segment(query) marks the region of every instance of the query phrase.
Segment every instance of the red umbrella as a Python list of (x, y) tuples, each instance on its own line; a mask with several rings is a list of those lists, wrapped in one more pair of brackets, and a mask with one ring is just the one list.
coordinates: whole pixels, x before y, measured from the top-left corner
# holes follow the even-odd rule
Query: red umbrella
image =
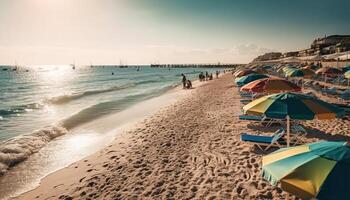
[(325, 67), (318, 69), (316, 72), (317, 75), (323, 75), (329, 77), (335, 77), (339, 75), (343, 74), (342, 70), (338, 69), (339, 68), (328, 67)]
[(243, 91), (257, 93), (265, 93), (263, 92), (270, 93), (276, 93), (290, 91), (296, 92), (300, 92), (301, 88), (293, 83), (290, 82), (284, 79), (279, 78), (275, 78), (269, 77), (271, 78), (266, 78), (257, 80), (249, 83), (243, 86), (240, 90)]

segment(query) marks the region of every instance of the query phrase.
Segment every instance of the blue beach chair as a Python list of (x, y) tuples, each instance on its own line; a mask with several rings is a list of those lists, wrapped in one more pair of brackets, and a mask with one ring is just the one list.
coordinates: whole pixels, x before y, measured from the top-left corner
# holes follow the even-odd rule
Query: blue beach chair
[(257, 146), (260, 150), (265, 151), (272, 147), (277, 147), (281, 148), (284, 143), (285, 143), (282, 139), (282, 138), (285, 134), (285, 130), (283, 128), (279, 128), (272, 136), (265, 136), (257, 135), (246, 133), (242, 133), (241, 136), (241, 141), (247, 142), (253, 144), (253, 146)]
[(242, 120), (255, 121), (259, 122), (263, 120), (265, 118), (262, 116), (248, 115), (239, 115), (239, 119)]

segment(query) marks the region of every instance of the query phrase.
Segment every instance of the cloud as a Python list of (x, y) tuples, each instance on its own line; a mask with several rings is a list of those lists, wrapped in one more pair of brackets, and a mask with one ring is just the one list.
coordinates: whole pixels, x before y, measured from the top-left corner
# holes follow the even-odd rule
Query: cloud
[(255, 44), (245, 44), (243, 45), (238, 45), (236, 48), (239, 54), (244, 55), (252, 55), (256, 56), (269, 52), (273, 51), (273, 50), (268, 48), (260, 47)]

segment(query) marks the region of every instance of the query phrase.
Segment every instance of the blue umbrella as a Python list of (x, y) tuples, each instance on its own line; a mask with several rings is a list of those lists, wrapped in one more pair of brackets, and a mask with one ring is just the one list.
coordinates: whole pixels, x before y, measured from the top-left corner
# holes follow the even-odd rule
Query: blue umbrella
[(239, 86), (241, 87), (242, 86), (256, 80), (264, 78), (268, 78), (269, 76), (262, 74), (248, 74), (248, 75), (240, 77), (235, 79), (235, 83)]

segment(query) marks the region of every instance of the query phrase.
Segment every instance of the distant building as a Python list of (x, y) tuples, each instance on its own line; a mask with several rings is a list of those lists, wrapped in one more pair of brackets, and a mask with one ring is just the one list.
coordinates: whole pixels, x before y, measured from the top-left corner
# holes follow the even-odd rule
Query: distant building
[(314, 49), (310, 48), (311, 49), (305, 49), (298, 52), (298, 56), (300, 57), (311, 56), (316, 54), (318, 52)]
[(330, 36), (326, 36), (322, 38), (318, 38), (314, 40), (311, 44), (310, 48), (298, 51), (294, 51), (283, 53), (275, 52), (267, 53), (256, 58), (252, 61), (259, 61), (276, 60), (281, 58), (296, 57), (305, 57), (310, 56), (325, 55), (343, 52), (346, 51), (350, 51), (350, 35), (332, 35)]
[(315, 49), (320, 48), (329, 47), (327, 46), (337, 45), (338, 43), (345, 44), (347, 43), (350, 44), (350, 35), (332, 35), (330, 36), (326, 36), (322, 38), (319, 38), (315, 39), (311, 45), (311, 48)]
[(311, 45), (311, 48), (315, 50), (315, 51), (319, 51), (321, 55), (331, 54), (333, 53), (346, 51), (350, 50), (350, 35), (333, 35), (329, 36), (326, 36), (322, 38), (319, 38), (315, 39)]

